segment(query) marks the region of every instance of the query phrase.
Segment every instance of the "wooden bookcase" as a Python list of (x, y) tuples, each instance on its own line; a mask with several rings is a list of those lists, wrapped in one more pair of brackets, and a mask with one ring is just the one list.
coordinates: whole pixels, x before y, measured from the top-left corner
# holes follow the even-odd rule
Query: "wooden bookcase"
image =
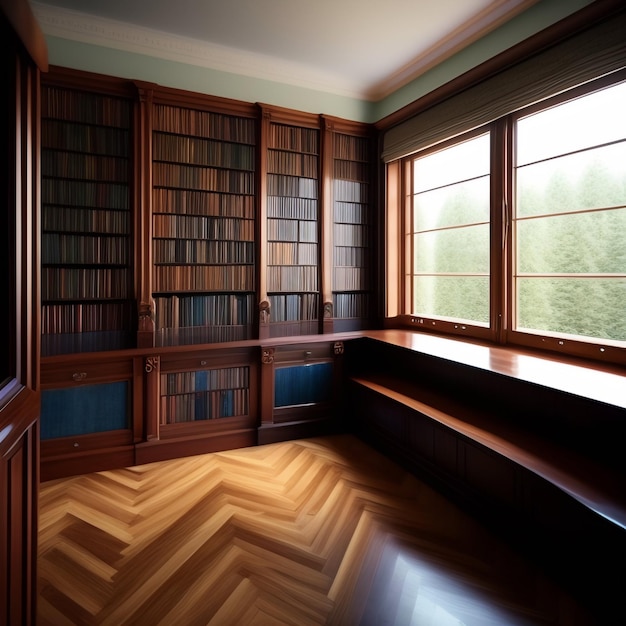
[(254, 445), (257, 443), (258, 387), (257, 347), (246, 344), (251, 342), (239, 342), (229, 346), (223, 343), (218, 346), (194, 347), (188, 346), (180, 351), (172, 350), (146, 356), (143, 377), (146, 401), (144, 440), (136, 446), (136, 463), (144, 463), (173, 457)]
[(45, 81), (42, 91), (42, 230), (41, 238), (42, 262), (41, 301), (42, 355), (122, 349), (132, 347), (135, 341), (136, 311), (133, 286), (132, 139), (132, 123), (133, 102), (128, 93), (112, 93), (108, 91), (87, 91), (65, 77), (61, 84)]
[(320, 139), (319, 116), (296, 114), (264, 106), (263, 113), (264, 159), (262, 169), (264, 180), (264, 224), (266, 259), (261, 270), (265, 271), (266, 305), (262, 312), (268, 315), (270, 337), (279, 337), (318, 334), (321, 329), (320, 275), (321, 265), (320, 228), (322, 217), (320, 202)]
[(152, 204), (153, 262), (152, 293), (154, 301), (155, 346), (214, 343), (250, 339), (255, 335), (256, 233), (256, 121), (253, 107), (232, 107), (235, 113), (227, 113), (211, 99), (183, 105), (172, 104), (170, 99), (160, 102), (156, 94), (152, 114)]
[(370, 328), (372, 323), (373, 277), (373, 207), (375, 173), (373, 168), (375, 137), (366, 126), (326, 117), (325, 123), (328, 134), (326, 162), (332, 184), (329, 203), (331, 207), (329, 219), (332, 224), (332, 257), (329, 261), (332, 272), (332, 306), (333, 328), (335, 333)]
[[(368, 328), (373, 297), (371, 275), (373, 135), (367, 125), (271, 106), (230, 100), (137, 81), (132, 82), (56, 67), (43, 79), (42, 135), (42, 361), (43, 409), (42, 465), (44, 478), (255, 444), (332, 430), (339, 372), (332, 333)], [(277, 353), (270, 366), (263, 360), (268, 346)], [(314, 394), (297, 399), (289, 394), (297, 388)]]

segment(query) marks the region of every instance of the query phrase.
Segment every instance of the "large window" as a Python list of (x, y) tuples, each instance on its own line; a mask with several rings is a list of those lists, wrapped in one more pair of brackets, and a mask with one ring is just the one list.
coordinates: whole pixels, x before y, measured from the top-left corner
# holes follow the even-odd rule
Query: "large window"
[(420, 156), (412, 161), (412, 210), (407, 211), (406, 246), (409, 270), (407, 287), (410, 312), (416, 315), (489, 326), (489, 281), (490, 165), (490, 134), (485, 133), (437, 151)]
[[(399, 269), (396, 289), (392, 273), (387, 295), (393, 300), (397, 288), (397, 305), (388, 301), (387, 315), (414, 327), (543, 348), (618, 362), (626, 362), (626, 114), (626, 82), (610, 84), (604, 79), (504, 117), (469, 135), (462, 135), (387, 165), (389, 224), (401, 243), (399, 252), (394, 251), (392, 238), (388, 240), (388, 265)], [(391, 214), (397, 209), (402, 217), (396, 220)]]
[(516, 121), (515, 216), (514, 327), (519, 330), (612, 341), (626, 342), (626, 113), (626, 82), (520, 118)]

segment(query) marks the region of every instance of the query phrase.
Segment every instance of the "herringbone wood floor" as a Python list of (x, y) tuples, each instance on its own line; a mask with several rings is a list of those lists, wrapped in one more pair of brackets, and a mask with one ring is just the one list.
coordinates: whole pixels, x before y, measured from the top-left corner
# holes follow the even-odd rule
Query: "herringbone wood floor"
[(222, 452), (42, 483), (40, 497), (39, 589), (38, 616), (39, 626), (72, 624), (151, 625), (308, 624), (457, 626), (519, 624), (586, 624), (582, 610), (530, 564), (491, 537), (483, 528), (411, 475), (351, 436), (335, 436)]

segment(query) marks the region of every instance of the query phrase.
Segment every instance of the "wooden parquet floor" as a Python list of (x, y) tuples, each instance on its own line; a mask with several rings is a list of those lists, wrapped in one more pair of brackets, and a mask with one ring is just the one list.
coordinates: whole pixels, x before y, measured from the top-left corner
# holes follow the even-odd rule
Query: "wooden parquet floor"
[(40, 492), (38, 625), (94, 624), (152, 626), (314, 624), (357, 625), (479, 626), (514, 624), (587, 624), (582, 609), (539, 571), (424, 484), (352, 436), (342, 435), (241, 449), (80, 476), (43, 483)]

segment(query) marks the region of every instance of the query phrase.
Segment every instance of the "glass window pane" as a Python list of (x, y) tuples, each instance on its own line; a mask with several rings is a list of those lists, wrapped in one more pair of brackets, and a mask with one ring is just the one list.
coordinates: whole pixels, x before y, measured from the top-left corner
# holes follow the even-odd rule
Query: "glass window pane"
[(541, 331), (620, 341), (626, 341), (626, 278), (546, 278), (533, 277), (517, 279), (517, 329)]
[(419, 158), (414, 161), (414, 193), (417, 193), (461, 181), (489, 174), (490, 137), (488, 133), (431, 154)]
[(517, 166), (523, 165), (570, 152), (619, 140), (626, 139), (626, 82), (518, 120), (517, 151)]
[(615, 144), (518, 168), (517, 173), (517, 217), (582, 210), (599, 207), (619, 206), (626, 204), (626, 181), (624, 173), (624, 165), (626, 161), (626, 142)]
[(535, 114), (519, 121), (517, 127), (515, 234), (516, 266), (516, 328), (533, 332), (620, 341), (626, 341), (626, 208), (626, 109), (626, 82)]
[(611, 210), (524, 220), (517, 223), (517, 256), (519, 273), (609, 273), (626, 274), (626, 208)]
[(441, 188), (416, 194), (414, 198), (414, 231), (420, 231), (450, 226), (485, 222), (489, 222), (490, 210), (489, 203), (490, 195), (488, 175), (476, 179), (458, 183)]
[(434, 231), (414, 235), (414, 273), (474, 273), (489, 274), (489, 224), (483, 225), (463, 227), (448, 230)]
[(428, 317), (443, 317), (488, 327), (489, 319), (489, 277), (459, 276), (414, 276), (414, 287), (413, 311)]
[(410, 239), (407, 248), (412, 273), (411, 294), (407, 299), (412, 314), (450, 319), (484, 326), (489, 324), (490, 219), (491, 194), (490, 173), (490, 134), (486, 133), (414, 160)]

